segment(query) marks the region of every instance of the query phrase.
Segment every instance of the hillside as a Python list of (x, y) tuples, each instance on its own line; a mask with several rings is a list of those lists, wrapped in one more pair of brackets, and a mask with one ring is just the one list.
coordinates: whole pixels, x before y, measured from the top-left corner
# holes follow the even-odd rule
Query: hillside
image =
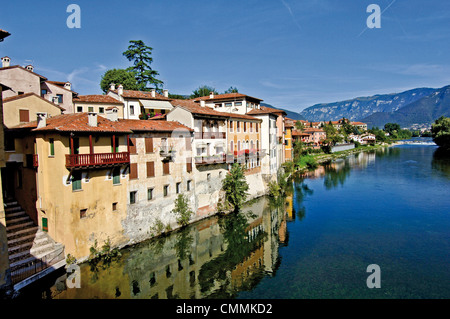
[(305, 118), (300, 114), (299, 113), (284, 109), (283, 108), (275, 107), (269, 104), (265, 103), (261, 103), (262, 106), (264, 106), (279, 109), (284, 111), (287, 113), (287, 117), (296, 120), (305, 120)]
[[(375, 113), (388, 112), (395, 112), (403, 107), (435, 92), (437, 89), (429, 88), (417, 88), (399, 93), (369, 96), (370, 97), (360, 97), (349, 100), (324, 104), (317, 104), (303, 110), (300, 114), (310, 121), (322, 121), (337, 120), (344, 117), (354, 121), (359, 121)], [(384, 116), (383, 114), (380, 118)]]
[(438, 118), (443, 115), (446, 116), (450, 116), (450, 86), (446, 86), (436, 90), (431, 94), (407, 105), (394, 112), (387, 112), (383, 113), (379, 112), (373, 114), (361, 120), (366, 123), (367, 123), (369, 127), (377, 126), (382, 128), (386, 122), (399, 123), (401, 127), (408, 128), (415, 126), (416, 127), (428, 127)]

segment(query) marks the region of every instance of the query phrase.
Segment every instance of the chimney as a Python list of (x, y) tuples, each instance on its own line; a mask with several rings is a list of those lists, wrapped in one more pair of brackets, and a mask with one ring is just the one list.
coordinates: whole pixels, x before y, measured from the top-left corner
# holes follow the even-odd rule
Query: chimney
[(10, 58), (6, 56), (1, 59), (2, 61), (2, 67), (9, 67), (10, 65)]
[(46, 127), (46, 123), (47, 113), (43, 112), (38, 112), (36, 113), (37, 117), (37, 128), (41, 128)]
[(205, 107), (206, 103), (205, 105), (205, 100), (200, 100), (200, 105), (201, 107)]
[(115, 83), (111, 83), (110, 86), (110, 90), (113, 91), (115, 90)]
[(96, 127), (98, 126), (97, 123), (98, 125), (97, 118), (97, 113), (93, 112), (88, 112), (88, 125), (92, 127)]
[(156, 90), (155, 89), (151, 89), (151, 95), (152, 97), (156, 97)]
[(30, 71), (33, 72), (34, 71), (34, 67), (31, 65), (27, 65), (25, 68)]
[(123, 85), (120, 84), (118, 87), (118, 94), (119, 96), (123, 95)]
[(163, 89), (164, 97), (168, 97), (169, 95), (168, 96), (169, 93), (167, 89), (165, 89), (164, 91)]
[(210, 97), (211, 99), (214, 98), (214, 92), (210, 92)]
[(71, 83), (70, 82), (66, 82), (64, 85), (64, 89), (65, 88), (71, 91)]
[(106, 118), (111, 121), (116, 122), (118, 121), (118, 108), (116, 107), (111, 107), (113, 108), (108, 108), (106, 111)]

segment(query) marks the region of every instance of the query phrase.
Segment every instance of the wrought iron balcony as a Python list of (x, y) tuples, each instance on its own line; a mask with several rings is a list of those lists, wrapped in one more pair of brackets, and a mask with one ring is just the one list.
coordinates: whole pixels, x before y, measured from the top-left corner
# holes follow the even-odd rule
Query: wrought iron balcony
[(116, 153), (108, 153), (86, 154), (74, 154), (66, 155), (66, 168), (72, 168), (105, 167), (126, 164), (130, 162), (130, 152), (118, 152)]
[(195, 132), (195, 138), (198, 139), (225, 139), (226, 137), (226, 133), (224, 132)]

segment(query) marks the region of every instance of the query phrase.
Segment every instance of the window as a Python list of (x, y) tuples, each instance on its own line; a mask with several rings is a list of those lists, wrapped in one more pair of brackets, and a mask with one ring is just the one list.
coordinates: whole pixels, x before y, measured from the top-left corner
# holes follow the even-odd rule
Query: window
[(77, 106), (77, 112), (79, 112), (79, 113), (83, 112), (83, 107), (81, 106)]
[(130, 165), (130, 169), (129, 178), (130, 180), (137, 179), (138, 179), (138, 170), (137, 163), (131, 163)]
[(119, 137), (115, 136), (111, 137), (111, 151), (112, 153), (120, 151), (119, 150)]
[(81, 185), (81, 181), (82, 175), (81, 177), (81, 172), (77, 171), (74, 171), (72, 177), (72, 190), (75, 191), (80, 190), (82, 189)]
[(18, 91), (18, 95), (23, 95), (25, 93), (22, 91)]
[(112, 172), (113, 178), (113, 185), (114, 185), (120, 184), (120, 168), (118, 167), (116, 168), (114, 168)]
[(192, 182), (193, 181), (189, 180), (187, 182), (187, 191), (190, 191), (191, 190)]
[(232, 104), (230, 101), (229, 103), (225, 103), (225, 107), (231, 107), (232, 105)]
[(94, 112), (94, 107), (90, 106), (88, 108), (88, 112)]
[(235, 102), (235, 106), (242, 106), (242, 102)]
[(115, 202), (113, 203), (112, 204), (112, 209), (113, 211), (117, 211), (117, 204), (119, 203)]
[(54, 156), (55, 155), (54, 142), (54, 138), (50, 138), (49, 140), (50, 152), (50, 156)]
[(176, 184), (176, 194), (179, 194), (181, 191), (181, 183), (179, 182), (177, 183)]
[(230, 149), (232, 153), (234, 150), (234, 145), (233, 141), (230, 141)]
[(129, 138), (129, 148), (130, 154), (135, 154), (137, 153), (136, 144), (136, 138)]
[(211, 173), (208, 173), (207, 175), (207, 179), (208, 181), (211, 180)]
[(220, 103), (216, 104), (215, 105), (216, 109), (218, 107), (222, 107), (222, 104)]
[(169, 193), (169, 185), (164, 185), (163, 190), (164, 197), (167, 197)]
[(192, 159), (190, 158), (185, 159), (187, 160), (186, 166), (186, 170), (188, 173), (192, 172)]
[(237, 132), (240, 132), (240, 122), (237, 122)]
[(244, 132), (248, 131), (247, 130), (247, 122), (244, 122), (243, 124), (244, 128)]
[(61, 94), (57, 94), (58, 100), (59, 103), (63, 103), (63, 95)]
[(19, 121), (22, 122), (29, 122), (29, 110), (19, 110)]
[(80, 219), (85, 218), (86, 217), (87, 209), (81, 209), (80, 212)]
[(147, 177), (155, 177), (154, 161), (153, 163), (153, 161), (151, 162), (147, 162)]
[(153, 199), (153, 192), (154, 188), (148, 188), (147, 193), (147, 198), (149, 201)]
[(170, 165), (169, 161), (165, 161), (164, 163), (163, 161), (163, 175), (169, 175), (170, 173), (170, 168), (169, 163)]
[(99, 112), (100, 114), (104, 114), (104, 109), (105, 111), (104, 107), (99, 107)]
[(134, 105), (130, 105), (130, 115), (134, 115)]
[(47, 89), (41, 89), (41, 97), (45, 97), (43, 96), (47, 94)]
[(230, 120), (229, 125), (230, 132), (233, 132), (233, 125), (234, 125), (233, 121)]
[(152, 153), (154, 152), (153, 143), (153, 138), (145, 138), (145, 149), (146, 153)]
[(133, 191), (131, 192), (130, 193), (130, 204), (134, 204), (136, 203), (136, 199), (137, 191)]

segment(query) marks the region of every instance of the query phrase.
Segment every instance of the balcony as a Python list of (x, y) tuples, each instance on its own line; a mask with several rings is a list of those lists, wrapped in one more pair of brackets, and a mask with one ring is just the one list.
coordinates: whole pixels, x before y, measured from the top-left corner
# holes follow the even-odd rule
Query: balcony
[(195, 132), (195, 138), (198, 139), (225, 139), (226, 137), (226, 133), (224, 132)]
[(109, 153), (87, 154), (74, 154), (66, 155), (66, 168), (82, 168), (105, 167), (126, 164), (130, 162), (130, 152), (121, 152), (119, 153)]
[(233, 163), (233, 157), (232, 155), (222, 154), (217, 154), (219, 155), (199, 156), (198, 156), (194, 158), (196, 166), (197, 165), (220, 164), (227, 163)]
[(162, 146), (160, 148), (160, 156), (163, 157), (170, 159), (171, 158), (175, 156), (175, 150), (172, 148), (174, 147)]

